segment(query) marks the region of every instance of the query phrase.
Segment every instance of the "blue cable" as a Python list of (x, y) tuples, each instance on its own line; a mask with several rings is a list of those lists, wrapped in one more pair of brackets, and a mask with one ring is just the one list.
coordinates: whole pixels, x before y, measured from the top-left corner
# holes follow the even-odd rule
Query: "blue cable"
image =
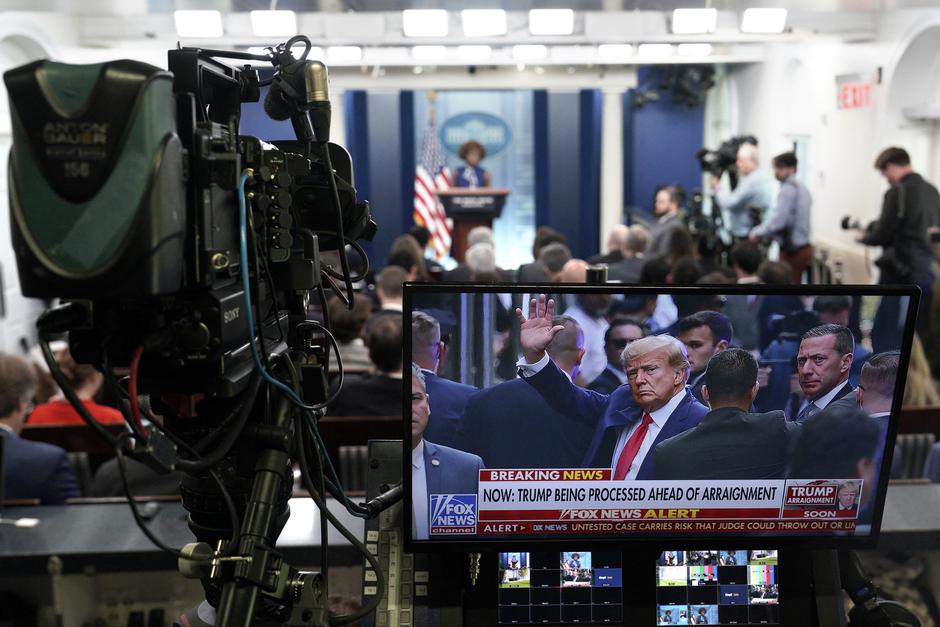
[(240, 266), (243, 291), (243, 297), (246, 314), (245, 318), (248, 330), (250, 352), (256, 367), (264, 379), (287, 397), (290, 402), (303, 409), (310, 423), (310, 427), (322, 451), (327, 468), (333, 481), (342, 497), (343, 503), (349, 513), (367, 519), (368, 515), (356, 510), (354, 506), (348, 499), (340, 483), (334, 466), (327, 453), (325, 445), (318, 431), (312, 412), (296, 394), (294, 390), (271, 375), (264, 366), (256, 346), (255, 327), (251, 299), (248, 260), (247, 231), (247, 203), (244, 187), (250, 175), (245, 170), (240, 176), (238, 185)]

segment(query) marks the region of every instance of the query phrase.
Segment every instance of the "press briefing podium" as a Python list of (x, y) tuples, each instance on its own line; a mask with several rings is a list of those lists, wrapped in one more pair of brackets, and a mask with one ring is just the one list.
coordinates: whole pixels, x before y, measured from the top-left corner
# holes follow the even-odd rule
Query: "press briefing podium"
[(505, 188), (462, 188), (457, 187), (446, 190), (440, 190), (436, 193), (445, 210), (446, 215), (453, 220), (454, 226), (451, 254), (459, 263), (463, 263), (467, 247), (467, 237), (470, 230), (479, 226), (492, 227), (492, 220), (500, 216), (510, 190)]

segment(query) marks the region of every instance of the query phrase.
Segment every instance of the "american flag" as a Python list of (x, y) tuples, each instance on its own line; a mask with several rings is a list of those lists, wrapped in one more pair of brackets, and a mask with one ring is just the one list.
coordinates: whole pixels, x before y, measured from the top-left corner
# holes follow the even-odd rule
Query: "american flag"
[(422, 158), (416, 169), (413, 218), (416, 223), (427, 228), (430, 233), (430, 242), (436, 258), (444, 257), (449, 253), (452, 240), (452, 222), (446, 215), (442, 205), (435, 194), (435, 190), (448, 190), (452, 185), (451, 176), (447, 168), (442, 148), (438, 139), (434, 119), (432, 115), (425, 133), (422, 146)]

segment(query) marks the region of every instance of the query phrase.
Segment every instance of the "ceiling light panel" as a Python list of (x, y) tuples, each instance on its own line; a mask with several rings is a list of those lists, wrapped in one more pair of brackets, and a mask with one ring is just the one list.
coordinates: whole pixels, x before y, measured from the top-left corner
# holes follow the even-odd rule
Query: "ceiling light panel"
[(506, 11), (498, 9), (472, 9), (461, 11), (461, 20), (465, 37), (478, 37), (501, 36), (506, 34), (507, 30), (507, 26)]
[(258, 10), (250, 12), (250, 18), (253, 34), (257, 37), (291, 37), (297, 34), (297, 25), (296, 16), (293, 11), (285, 10)]
[(174, 22), (178, 37), (190, 38), (211, 37), (223, 37), (223, 30), (221, 12), (212, 10), (179, 10), (174, 12)]
[(489, 59), (492, 55), (492, 48), (487, 45), (463, 45), (457, 47), (457, 54), (460, 59), (468, 61), (477, 61)]
[(571, 35), (574, 30), (574, 11), (570, 9), (534, 9), (529, 11), (529, 30), (532, 35), (543, 36), (558, 36)]
[(358, 46), (331, 46), (327, 48), (327, 56), (330, 61), (337, 62), (353, 62), (361, 60), (362, 56), (362, 48)]
[(706, 57), (711, 55), (713, 49), (711, 44), (707, 43), (684, 43), (678, 45), (677, 52), (679, 56), (690, 57)]
[(672, 55), (674, 51), (674, 48), (672, 44), (662, 43), (648, 43), (639, 45), (637, 51), (638, 56), (646, 58), (657, 57), (668, 57)]
[(787, 9), (783, 8), (749, 8), (744, 11), (741, 22), (741, 31), (745, 33), (759, 33), (770, 34), (781, 33), (785, 30), (787, 15)]
[(512, 55), (514, 60), (519, 61), (527, 61), (543, 59), (548, 56), (548, 50), (546, 46), (542, 45), (515, 45), (512, 49)]
[(714, 32), (717, 26), (717, 20), (718, 14), (717, 9), (702, 8), (704, 9), (674, 9), (672, 17), (672, 32), (675, 34), (705, 34)]
[(598, 57), (604, 60), (613, 61), (620, 60), (632, 56), (634, 51), (633, 46), (629, 44), (602, 44), (598, 46)]
[(437, 45), (425, 45), (421, 46), (416, 46), (412, 47), (411, 53), (412, 59), (428, 61), (431, 60), (442, 60), (446, 58), (447, 54), (447, 50), (445, 46)]
[(445, 37), (448, 33), (448, 12), (445, 10), (438, 10), (407, 10), (403, 11), (403, 31), (405, 36), (410, 37)]

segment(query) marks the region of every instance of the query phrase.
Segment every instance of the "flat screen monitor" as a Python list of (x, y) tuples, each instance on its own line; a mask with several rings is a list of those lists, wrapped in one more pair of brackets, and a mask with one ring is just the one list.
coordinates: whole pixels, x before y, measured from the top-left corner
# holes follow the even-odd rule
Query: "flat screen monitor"
[(406, 284), (404, 295), (405, 354), (403, 444), (406, 505), (412, 512), (406, 543), (413, 550), (543, 542), (666, 541), (732, 538), (744, 549), (795, 541), (805, 545), (847, 547), (873, 545), (879, 530), (919, 294), (915, 288), (864, 286), (714, 286), (695, 288), (555, 284), (529, 285)]

